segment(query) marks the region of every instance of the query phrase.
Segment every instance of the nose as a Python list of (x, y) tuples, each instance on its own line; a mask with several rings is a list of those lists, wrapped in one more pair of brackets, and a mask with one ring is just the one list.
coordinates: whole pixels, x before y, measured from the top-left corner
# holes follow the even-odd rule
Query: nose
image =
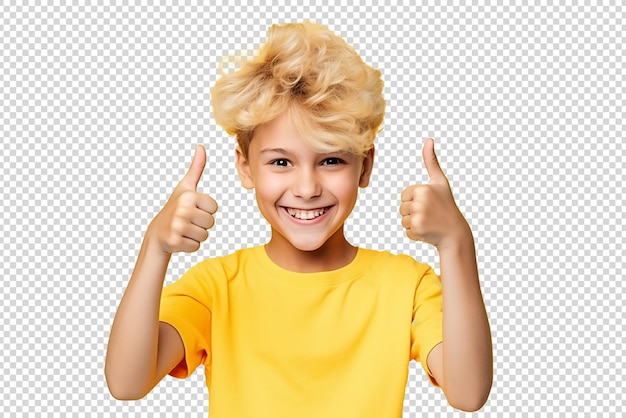
[(314, 169), (310, 169), (300, 168), (295, 175), (292, 187), (292, 192), (294, 196), (306, 199), (317, 197), (321, 194), (322, 188), (318, 177), (316, 174)]

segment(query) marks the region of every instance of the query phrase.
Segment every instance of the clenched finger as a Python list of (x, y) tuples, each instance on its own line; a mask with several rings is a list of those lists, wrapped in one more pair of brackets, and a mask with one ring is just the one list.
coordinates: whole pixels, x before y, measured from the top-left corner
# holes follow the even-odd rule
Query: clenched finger
[(208, 238), (208, 233), (207, 229), (191, 224), (185, 228), (185, 230), (183, 233), (183, 237), (200, 243), (204, 241)]
[(217, 211), (218, 207), (217, 203), (212, 197), (207, 194), (198, 193), (196, 197), (196, 206), (201, 209), (211, 214), (213, 214)]
[(209, 213), (203, 210), (196, 210), (191, 216), (190, 220), (192, 224), (197, 226), (206, 230), (212, 228), (215, 222), (214, 217)]

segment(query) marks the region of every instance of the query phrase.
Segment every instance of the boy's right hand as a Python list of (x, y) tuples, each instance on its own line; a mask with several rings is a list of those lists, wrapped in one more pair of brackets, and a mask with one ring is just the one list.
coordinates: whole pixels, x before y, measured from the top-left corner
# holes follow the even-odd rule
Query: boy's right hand
[(194, 252), (200, 248), (200, 244), (208, 238), (208, 230), (215, 224), (213, 215), (217, 210), (217, 203), (208, 195), (197, 192), (197, 186), (204, 170), (206, 162), (206, 152), (204, 146), (197, 145), (193, 160), (187, 173), (176, 187), (165, 205), (152, 221), (148, 229), (149, 235), (155, 237), (160, 249), (165, 253), (170, 254), (178, 252)]

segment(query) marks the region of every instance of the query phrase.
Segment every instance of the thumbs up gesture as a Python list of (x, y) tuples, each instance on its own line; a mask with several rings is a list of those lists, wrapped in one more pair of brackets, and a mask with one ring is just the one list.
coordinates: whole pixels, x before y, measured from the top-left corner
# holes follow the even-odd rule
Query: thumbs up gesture
[(448, 181), (439, 164), (434, 149), (434, 142), (433, 138), (427, 138), (422, 150), (423, 160), (430, 180), (428, 184), (413, 185), (406, 188), (401, 195), (400, 213), (402, 217), (402, 225), (406, 230), (407, 236), (413, 240), (426, 242), (435, 246), (440, 250), (444, 247), (458, 239), (463, 239), (472, 234), (468, 224), (455, 203)]
[(191, 165), (187, 173), (176, 187), (165, 205), (152, 221), (149, 227), (150, 235), (155, 237), (161, 250), (166, 253), (185, 252), (193, 252), (198, 250), (201, 243), (208, 238), (208, 230), (215, 224), (213, 215), (217, 210), (217, 203), (208, 195), (197, 192), (197, 186), (205, 168), (206, 160), (206, 151), (202, 145), (197, 145)]

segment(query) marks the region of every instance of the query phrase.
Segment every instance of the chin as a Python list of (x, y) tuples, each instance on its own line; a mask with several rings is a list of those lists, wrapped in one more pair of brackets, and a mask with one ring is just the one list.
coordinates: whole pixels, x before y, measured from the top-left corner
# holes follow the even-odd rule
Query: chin
[(326, 236), (323, 234), (316, 233), (288, 234), (279, 234), (283, 241), (293, 248), (299, 251), (311, 253), (323, 249), (328, 243), (332, 241), (332, 236)]
[(325, 242), (299, 242), (290, 241), (290, 244), (296, 249), (300, 251), (307, 252), (312, 252), (316, 251), (320, 249), (324, 246)]

